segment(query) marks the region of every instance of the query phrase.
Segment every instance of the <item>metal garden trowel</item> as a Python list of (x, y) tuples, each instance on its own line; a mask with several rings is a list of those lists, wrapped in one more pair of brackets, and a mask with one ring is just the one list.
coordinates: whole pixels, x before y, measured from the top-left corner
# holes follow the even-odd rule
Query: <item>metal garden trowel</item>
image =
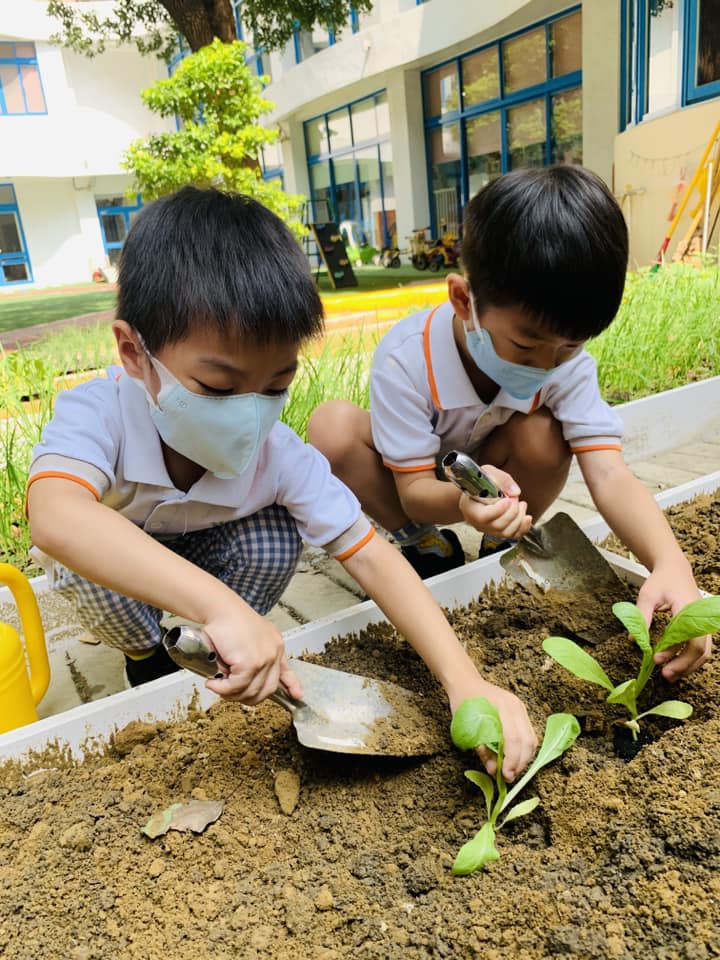
[[(290, 658), (289, 664), (303, 686), (304, 700), (295, 700), (281, 687), (268, 698), (290, 712), (300, 744), (314, 749), (350, 754), (401, 756), (429, 755), (447, 748), (447, 741), (424, 709), (422, 698), (395, 684), (374, 680)], [(201, 676), (221, 678), (227, 675), (228, 669), (218, 656), (205, 632), (195, 624), (177, 623), (164, 633), (163, 642), (170, 657), (181, 666)]]
[[(499, 556), (499, 562), (509, 576), (533, 594), (545, 597), (554, 606), (558, 622), (566, 631), (587, 642), (599, 643), (617, 631), (617, 623), (610, 616), (606, 622), (598, 621), (595, 613), (590, 614), (587, 609), (588, 599), (609, 612), (612, 604), (625, 596), (625, 588), (617, 574), (576, 523), (566, 513), (557, 513), (544, 524), (531, 527), (527, 534)], [(468, 455), (451, 450), (444, 458), (442, 464), (446, 476), (467, 493), (482, 502), (489, 502), (503, 496), (502, 492)]]

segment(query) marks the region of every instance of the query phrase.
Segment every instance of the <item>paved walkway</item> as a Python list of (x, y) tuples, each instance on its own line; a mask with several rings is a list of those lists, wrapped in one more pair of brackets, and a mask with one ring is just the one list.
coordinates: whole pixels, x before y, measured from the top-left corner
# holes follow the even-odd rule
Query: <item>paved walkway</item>
[[(51, 686), (38, 711), (43, 718), (85, 702), (109, 695), (125, 688), (123, 658), (118, 652), (104, 646), (83, 642), (88, 639), (80, 626), (73, 622), (72, 607), (50, 592), (44, 592), (38, 598), (45, 628), (51, 663)], [(270, 618), (281, 630), (287, 630), (344, 609), (361, 601), (363, 592), (338, 563), (327, 558), (322, 550), (306, 548), (297, 573)], [(720, 469), (720, 417), (710, 430), (704, 429), (703, 438), (651, 459), (631, 464), (633, 470), (654, 493)], [(584, 483), (571, 478), (549, 515), (559, 510), (566, 511), (580, 524), (597, 516)], [(480, 535), (464, 524), (456, 524), (455, 529), (460, 537), (469, 560), (477, 556)], [(16, 610), (9, 604), (1, 604), (0, 621), (17, 624)]]

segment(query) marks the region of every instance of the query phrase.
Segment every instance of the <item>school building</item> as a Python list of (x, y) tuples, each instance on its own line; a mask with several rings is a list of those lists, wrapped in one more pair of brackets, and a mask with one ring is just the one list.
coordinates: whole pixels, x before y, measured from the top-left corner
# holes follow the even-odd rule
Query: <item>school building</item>
[[(341, 30), (298, 31), (282, 53), (253, 48), (250, 36), (247, 58), (252, 69), (270, 78), (265, 95), (277, 105), (269, 121), (280, 129), (280, 142), (263, 157), (266, 176), (281, 177), (286, 189), (309, 197), (308, 220), (335, 220), (378, 249), (395, 242), (402, 249), (414, 228), (457, 232), (467, 200), (490, 179), (516, 167), (579, 161), (602, 175), (621, 202), (631, 230), (631, 257), (638, 265), (652, 262), (665, 232), (672, 203), (693, 172), (720, 117), (720, 3), (713, 0), (495, 0), (378, 0), (370, 14), (353, 14)], [(131, 178), (120, 168), (121, 155), (133, 139), (173, 127), (144, 109), (139, 92), (167, 74), (167, 65), (128, 46), (111, 49), (92, 61), (49, 42), (55, 26), (45, 15), (45, 0), (20, 0), (0, 6), (0, 292), (89, 281), (95, 268), (114, 264), (141, 197), (126, 198)]]

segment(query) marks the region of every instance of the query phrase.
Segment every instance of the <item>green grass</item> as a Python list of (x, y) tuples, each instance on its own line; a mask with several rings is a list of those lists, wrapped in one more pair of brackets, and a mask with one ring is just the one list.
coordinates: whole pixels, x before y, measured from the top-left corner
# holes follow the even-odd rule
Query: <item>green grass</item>
[[(600, 384), (605, 397), (612, 402), (623, 402), (720, 373), (720, 275), (717, 269), (672, 265), (655, 274), (644, 272), (629, 276), (622, 307), (614, 323), (588, 347), (597, 359)], [(0, 552), (7, 561), (27, 569), (29, 534), (23, 512), (24, 490), (31, 452), (51, 414), (55, 395), (68, 383), (62, 379), (67, 371), (94, 370), (116, 362), (112, 332), (107, 324), (80, 330), (71, 327), (56, 332), (23, 350), (0, 356), (0, 411), (7, 413), (7, 419), (0, 419), (0, 448), (4, 454), (6, 470), (0, 473)], [(368, 370), (378, 336), (374, 330), (335, 334), (319, 349), (311, 349), (302, 362), (282, 418), (303, 437), (311, 410), (327, 399), (344, 398), (368, 408)], [(27, 396), (35, 398), (29, 406)]]
[(645, 271), (629, 275), (621, 308), (614, 323), (587, 347), (598, 362), (598, 376), (603, 396), (611, 403), (623, 402), (720, 374), (720, 272), (717, 267), (696, 268), (685, 264), (673, 264), (656, 273)]
[(15, 330), (36, 324), (42, 324), (104, 310), (112, 309), (115, 305), (115, 291), (111, 289), (104, 289), (96, 291), (73, 293), (56, 293), (45, 295), (34, 295), (25, 297), (13, 296), (5, 299), (0, 296), (0, 332)]
[[(112, 309), (115, 305), (116, 290), (106, 288), (87, 292), (63, 292), (62, 288), (46, 295), (32, 294), (0, 298), (0, 333), (20, 329), (32, 325), (67, 319), (98, 311)], [(427, 271), (419, 271), (407, 264), (395, 269), (368, 265), (354, 270), (358, 280), (358, 286), (332, 290), (326, 270), (315, 273), (319, 289), (324, 299), (330, 301), (343, 295), (393, 289), (411, 284), (442, 281), (449, 271), (444, 270), (434, 274)]]
[(370, 265), (354, 268), (354, 272), (358, 280), (358, 286), (342, 288), (336, 291), (331, 288), (327, 272), (323, 269), (318, 273), (314, 271), (313, 275), (317, 278), (318, 289), (324, 299), (331, 300), (336, 296), (390, 289), (394, 289), (412, 284), (435, 282), (442, 282), (450, 270), (441, 270), (436, 273), (432, 273), (428, 270), (420, 271), (409, 265), (404, 264), (399, 268), (387, 268)]

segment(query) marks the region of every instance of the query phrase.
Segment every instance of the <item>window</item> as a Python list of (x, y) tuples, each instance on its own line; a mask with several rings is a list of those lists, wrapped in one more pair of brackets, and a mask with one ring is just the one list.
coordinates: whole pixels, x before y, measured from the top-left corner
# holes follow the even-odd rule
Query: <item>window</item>
[(395, 242), (395, 200), (387, 97), (383, 91), (306, 122), (305, 133), (313, 216), (317, 222), (334, 221), (344, 226), (348, 236), (360, 237), (362, 244), (381, 249)]
[(31, 282), (33, 277), (13, 185), (0, 183), (0, 286), (19, 283)]
[(142, 207), (141, 199), (138, 194), (135, 205), (129, 204), (125, 197), (121, 195), (96, 197), (96, 206), (100, 223), (105, 251), (111, 266), (118, 266), (121, 251), (132, 221), (137, 213)]
[(555, 162), (582, 163), (581, 12), (577, 7), (424, 72), (423, 87), (432, 228), (436, 234), (444, 223), (447, 230), (458, 234), (465, 204), (482, 187), (503, 173), (519, 167), (540, 166)]
[(620, 129), (630, 124), (639, 123), (648, 116), (720, 95), (720, 0), (622, 0)]
[(264, 47), (255, 45), (252, 31), (244, 27), (241, 17), (242, 0), (233, 0), (233, 9), (238, 40), (246, 42), (245, 62), (257, 76), (267, 76), (271, 81), (270, 64), (269, 57)]
[(36, 55), (35, 45), (31, 43), (15, 43), (2, 41), (0, 45), (0, 115), (42, 114), (47, 112)]
[(692, 102), (720, 95), (720, 0), (695, 0), (689, 4), (687, 20), (688, 25), (686, 46), (685, 101)]

